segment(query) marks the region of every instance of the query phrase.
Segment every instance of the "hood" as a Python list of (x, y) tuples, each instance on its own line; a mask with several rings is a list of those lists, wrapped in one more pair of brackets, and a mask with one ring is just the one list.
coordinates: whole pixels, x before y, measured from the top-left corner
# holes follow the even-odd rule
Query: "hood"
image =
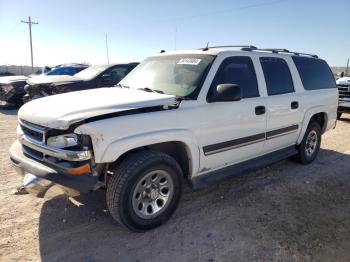
[(12, 82), (19, 81), (23, 81), (28, 79), (28, 77), (22, 75), (20, 76), (10, 76), (0, 77), (0, 84), (10, 84)]
[(336, 81), (337, 84), (340, 85), (350, 85), (350, 77), (344, 77), (340, 78), (337, 80)]
[(39, 75), (41, 76), (36, 76), (29, 78), (28, 77), (27, 83), (31, 85), (45, 84), (54, 83), (66, 83), (82, 81), (82, 79), (73, 76), (65, 75)]
[(18, 117), (23, 120), (39, 125), (56, 129), (67, 129), (71, 124), (91, 117), (129, 110), (155, 106), (170, 105), (175, 102), (175, 96), (129, 89), (115, 88), (100, 88), (88, 90), (79, 91), (50, 96), (31, 101), (22, 106), (18, 113)]

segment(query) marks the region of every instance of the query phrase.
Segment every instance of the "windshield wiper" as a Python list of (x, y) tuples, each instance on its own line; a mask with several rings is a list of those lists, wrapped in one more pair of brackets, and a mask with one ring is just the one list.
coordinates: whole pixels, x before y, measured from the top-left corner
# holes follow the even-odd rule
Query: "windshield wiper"
[(140, 90), (148, 92), (152, 92), (157, 93), (164, 94), (164, 92), (159, 90), (155, 90), (148, 87), (143, 87), (145, 88), (138, 88), (138, 90)]
[(131, 88), (129, 86), (118, 83), (116, 86), (118, 87), (125, 88)]

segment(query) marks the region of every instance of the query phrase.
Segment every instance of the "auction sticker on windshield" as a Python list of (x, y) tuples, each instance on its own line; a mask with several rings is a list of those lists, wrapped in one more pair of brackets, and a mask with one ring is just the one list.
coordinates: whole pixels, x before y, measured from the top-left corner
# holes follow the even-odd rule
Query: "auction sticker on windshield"
[(201, 59), (193, 58), (183, 58), (176, 64), (181, 64), (194, 65), (198, 65), (201, 61)]

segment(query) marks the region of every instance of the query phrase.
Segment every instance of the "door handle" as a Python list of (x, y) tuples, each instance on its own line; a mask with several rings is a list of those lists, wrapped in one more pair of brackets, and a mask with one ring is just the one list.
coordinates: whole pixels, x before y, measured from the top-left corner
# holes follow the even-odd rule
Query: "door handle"
[(291, 109), (297, 109), (299, 107), (299, 103), (297, 101), (293, 101), (292, 103), (291, 101)]
[(260, 115), (265, 114), (266, 111), (265, 106), (256, 106), (255, 109), (255, 113), (256, 115)]

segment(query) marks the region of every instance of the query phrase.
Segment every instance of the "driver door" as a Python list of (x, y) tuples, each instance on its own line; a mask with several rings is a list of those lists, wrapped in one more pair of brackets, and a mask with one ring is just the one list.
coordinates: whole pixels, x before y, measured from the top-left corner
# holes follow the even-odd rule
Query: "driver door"
[(253, 158), (261, 154), (265, 141), (266, 121), (265, 104), (264, 100), (260, 95), (256, 72), (253, 60), (248, 56), (232, 56), (224, 59), (219, 67), (209, 90), (207, 98), (215, 94), (217, 85), (222, 84), (238, 84), (241, 89), (241, 100), (237, 101), (215, 102), (206, 104), (203, 109), (205, 118), (202, 122), (200, 130), (200, 140), (202, 152), (201, 157), (201, 171), (220, 168)]

